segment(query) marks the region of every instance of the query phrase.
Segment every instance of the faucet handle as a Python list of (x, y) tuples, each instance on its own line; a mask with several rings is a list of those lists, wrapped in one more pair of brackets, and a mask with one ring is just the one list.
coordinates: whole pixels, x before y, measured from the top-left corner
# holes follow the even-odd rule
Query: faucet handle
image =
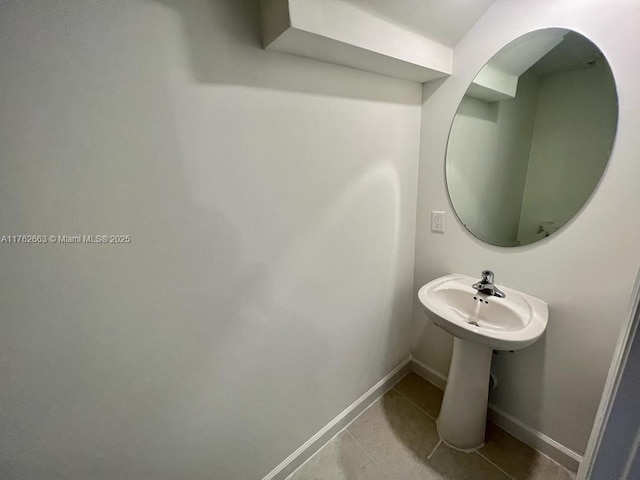
[(494, 281), (494, 274), (492, 271), (488, 270), (484, 270), (481, 272), (482, 278), (482, 283), (493, 283)]

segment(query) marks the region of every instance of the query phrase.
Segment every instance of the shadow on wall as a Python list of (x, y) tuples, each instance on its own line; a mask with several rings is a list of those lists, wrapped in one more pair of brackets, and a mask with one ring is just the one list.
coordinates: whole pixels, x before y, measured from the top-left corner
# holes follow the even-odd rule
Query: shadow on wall
[[(138, 206), (132, 220), (133, 225), (142, 214), (149, 220), (135, 242), (145, 247), (128, 250), (124, 263), (129, 266), (118, 293), (105, 301), (105, 310), (132, 324), (112, 334), (114, 343), (102, 353), (107, 356), (120, 354), (124, 360), (118, 375), (125, 374), (127, 381), (105, 378), (105, 383), (122, 389), (118, 398), (110, 407), (115, 420), (110, 428), (118, 428), (121, 442), (114, 442), (122, 451), (109, 457), (119, 462), (104, 469), (133, 478), (209, 478), (214, 471), (216, 478), (249, 478), (254, 473), (240, 471), (241, 459), (250, 451), (254, 457), (251, 467), (273, 461), (264, 448), (264, 438), (269, 437), (285, 416), (282, 406), (290, 404), (286, 415), (304, 422), (303, 407), (287, 401), (303, 392), (312, 397), (319, 382), (313, 365), (309, 364), (300, 376), (300, 358), (323, 362), (327, 351), (325, 338), (307, 318), (285, 308), (276, 298), (272, 268), (253, 251), (254, 259), (247, 259), (247, 234), (239, 229), (238, 218), (221, 205), (199, 202), (193, 191), (193, 165), (186, 164), (184, 138), (179, 137), (183, 126), (178, 122), (153, 136), (164, 143), (146, 180), (148, 191), (136, 192)], [(204, 172), (213, 189), (217, 188), (216, 175)], [(167, 123), (176, 122), (174, 113), (166, 108)], [(287, 435), (273, 440), (272, 444), (287, 443)], [(116, 361), (99, 358), (94, 366)], [(217, 31), (247, 31), (241, 26)], [(295, 338), (298, 342), (283, 342), (283, 331), (287, 338)], [(194, 14), (191, 1), (185, 11)], [(114, 297), (118, 299), (118, 307), (110, 305)], [(144, 329), (132, 334), (136, 324)], [(214, 38), (208, 44), (217, 45)]]
[[(375, 136), (377, 129), (391, 130), (386, 119), (367, 118), (354, 110), (375, 102), (420, 106), (420, 87), (410, 88), (409, 82), (262, 49), (259, 2), (252, 0), (193, 2), (160, 0), (159, 5), (173, 9), (182, 23), (184, 57), (189, 60), (183, 82), (197, 87), (176, 89), (174, 110), (182, 161), (191, 202), (206, 211), (217, 209), (241, 215), (244, 220), (238, 242), (248, 245), (247, 251), (269, 255), (269, 267), (244, 265), (254, 271), (245, 283), (231, 270), (233, 290), (227, 288), (227, 294), (257, 296), (243, 299), (239, 314), (247, 316), (242, 322), (231, 321), (219, 358), (227, 373), (230, 362), (224, 358), (240, 341), (255, 337), (243, 354), (260, 366), (274, 365), (274, 370), (260, 378), (225, 379), (218, 383), (243, 385), (238, 392), (227, 392), (230, 403), (239, 404), (238, 398), (261, 398), (263, 408), (248, 400), (252, 417), (239, 420), (230, 414), (220, 414), (228, 421), (217, 435), (226, 441), (216, 453), (220, 458), (251, 455), (253, 465), (273, 465), (274, 452), (289, 453), (307, 439), (297, 437), (301, 431), (314, 433), (323, 426), (317, 419), (328, 421), (339, 412), (335, 407), (344, 387), (344, 375), (317, 379), (318, 371), (324, 371), (342, 357), (343, 365), (332, 367), (359, 372), (364, 391), (400, 362), (396, 352), (407, 342), (412, 303), (412, 286), (397, 276), (412, 267), (399, 264), (401, 240), (406, 237), (404, 194), (393, 150), (383, 151), (349, 140), (350, 122), (357, 118)], [(268, 88), (298, 95), (287, 107), (300, 126), (282, 118), (275, 97), (262, 94)], [(327, 101), (325, 105), (303, 103), (316, 96), (347, 98), (354, 106), (344, 119), (337, 118), (345, 109), (346, 102)], [(406, 131), (406, 123), (391, 126), (411, 146), (415, 130)], [(258, 428), (270, 422), (278, 437), (270, 439), (271, 452), (265, 449), (264, 438), (269, 436), (268, 428)], [(301, 370), (300, 359), (316, 362), (323, 358), (323, 370), (311, 365)], [(319, 384), (336, 386), (336, 392), (314, 392)], [(303, 319), (286, 310), (279, 311), (278, 304), (307, 315)], [(306, 377), (287, 378), (287, 371), (309, 373)], [(332, 345), (327, 345), (323, 328), (331, 329)], [(216, 471), (218, 478), (234, 478), (232, 472)], [(283, 345), (281, 335), (298, 340)], [(328, 135), (320, 139), (313, 133), (316, 128)], [(310, 403), (294, 402), (301, 398), (314, 398)], [(339, 108), (333, 122), (331, 108)], [(215, 107), (215, 115), (204, 113)], [(337, 157), (353, 161), (336, 162)]]
[[(546, 373), (546, 356), (547, 340), (550, 329), (553, 333), (553, 323), (549, 322), (544, 334), (535, 343), (524, 349), (511, 352), (503, 351), (493, 355), (491, 370), (498, 380), (498, 386), (490, 391), (489, 399), (490, 405), (509, 405), (514, 411), (540, 413), (544, 407), (542, 400), (545, 387), (544, 381)], [(536, 423), (536, 417), (530, 418), (519, 418), (523, 423), (537, 431), (543, 431), (543, 426)], [(521, 384), (525, 384), (529, 387), (524, 393)], [(548, 317), (554, 318), (551, 310)]]
[[(126, 247), (48, 246), (23, 257), (14, 280), (17, 289), (23, 275), (41, 276), (40, 303), (17, 295), (10, 301), (22, 314), (2, 325), (5, 338), (16, 335), (15, 347), (2, 353), (17, 360), (36, 351), (42, 362), (27, 376), (9, 373), (4, 377), (2, 437), (12, 439), (12, 445), (3, 444), (0, 477), (8, 479), (29, 478), (209, 478), (213, 470), (218, 478), (236, 478), (237, 472), (215, 470), (220, 465), (228, 465), (227, 458), (255, 448), (280, 420), (264, 414), (263, 403), (278, 405), (290, 390), (310, 392), (318, 385), (311, 364), (302, 378), (292, 371), (290, 358), (322, 358), (326, 350), (322, 334), (303, 318), (281, 307), (273, 298), (267, 267), (245, 258), (236, 225), (218, 211), (193, 207), (178, 160), (171, 128), (150, 135), (159, 142), (158, 156), (142, 155), (131, 163), (127, 157), (112, 156), (109, 161), (94, 165), (87, 180), (93, 195), (83, 196), (82, 189), (68, 188), (66, 194), (75, 195), (74, 208), (61, 214), (59, 232), (75, 214), (90, 211), (105, 222), (98, 231), (131, 232), (134, 242)], [(102, 202), (102, 193), (114, 194), (109, 180), (112, 171), (118, 171), (117, 202), (127, 206), (113, 218), (114, 202)], [(37, 380), (27, 401), (19, 393), (31, 381)], [(281, 342), (282, 331), (300, 340), (298, 344)], [(20, 457), (27, 451), (37, 452), (40, 463)], [(83, 157), (75, 166), (77, 173), (89, 168)], [(31, 332), (25, 345), (23, 328)], [(43, 452), (37, 445), (56, 446)], [(19, 387), (11, 384), (14, 378), (21, 378)], [(243, 424), (250, 425), (250, 432), (237, 427)], [(27, 353), (12, 352), (18, 346)], [(48, 307), (38, 312), (39, 304)]]
[[(261, 41), (260, 6), (256, 0), (213, 1), (194, 3), (178, 1), (157, 0), (161, 6), (173, 8), (182, 20), (186, 57), (190, 59), (189, 72), (202, 87), (209, 85), (248, 86), (258, 89), (270, 88), (284, 91), (419, 106), (420, 89), (407, 89), (407, 82), (300, 57), (264, 50)], [(306, 239), (316, 244), (295, 245), (287, 255), (289, 261), (304, 249), (304, 262), (309, 262), (310, 252), (317, 256), (327, 245), (318, 245), (320, 239), (332, 246), (337, 240), (329, 240), (331, 236), (354, 229), (384, 228), (380, 231), (372, 231), (367, 245), (349, 245), (349, 235), (343, 235), (339, 241), (361, 254), (357, 261), (367, 258), (398, 259), (399, 233), (407, 227), (402, 224), (403, 192), (392, 158), (385, 158), (385, 152), (367, 150), (365, 145), (351, 145), (339, 154), (366, 158), (368, 163), (363, 165), (361, 161), (343, 165), (338, 178), (347, 176), (351, 181), (336, 192), (330, 165), (319, 165), (290, 160), (300, 156), (300, 150), (291, 150), (286, 131), (281, 137), (271, 134), (267, 148), (277, 144), (282, 153), (278, 168), (287, 169), (287, 177), (298, 178), (296, 188), (315, 175), (312, 187), (320, 186), (330, 194), (331, 211), (322, 216), (323, 223), (313, 225)], [(225, 174), (237, 168), (239, 181), (252, 182), (251, 188), (265, 191), (264, 203), (275, 197), (287, 197), (286, 188), (268, 190), (270, 177), (276, 175), (274, 166), (264, 160), (258, 130), (264, 130), (264, 123), (254, 115), (242, 116), (243, 104), (239, 102), (234, 105), (243, 124), (232, 130), (243, 132), (235, 141), (238, 150), (226, 153), (220, 143), (216, 153), (230, 164), (241, 165), (249, 159), (256, 161), (249, 172), (232, 165)], [(210, 130), (229, 128), (230, 123), (218, 124), (203, 121), (197, 125), (187, 125), (188, 131), (183, 130), (181, 142), (185, 160), (190, 192), (194, 202), (206, 208), (212, 207), (234, 195), (223, 195), (224, 187), (215, 190), (203, 184), (202, 179), (216, 175), (219, 168), (210, 156), (202, 157), (194, 143), (211, 137)], [(398, 283), (397, 270), (407, 266), (380, 263), (381, 268), (390, 268), (388, 287), (393, 289), (393, 300), (381, 310), (361, 312), (362, 316), (370, 315), (374, 322), (383, 322), (390, 314), (393, 318), (411, 315), (411, 285)], [(350, 213), (372, 209), (365, 202), (380, 202), (378, 219), (367, 219), (360, 225), (348, 225)], [(396, 345), (403, 342), (406, 332), (396, 328), (380, 334), (379, 343)], [(187, 98), (174, 106), (177, 113), (189, 102), (203, 100)], [(270, 104), (258, 104), (259, 99), (250, 106), (259, 110), (272, 108)], [(316, 128), (314, 123), (327, 120), (309, 117), (308, 129)], [(268, 115), (272, 124), (278, 124), (279, 120), (272, 109)], [(287, 222), (286, 213), (281, 212), (277, 221)], [(377, 358), (367, 370), (377, 371)], [(311, 150), (319, 148), (308, 142), (304, 147)], [(213, 146), (209, 145), (199, 150), (210, 152)], [(331, 130), (333, 126), (323, 123), (321, 128)], [(381, 298), (389, 295), (388, 291), (379, 293)], [(214, 91), (206, 91), (205, 95), (215, 95)], [(336, 138), (341, 140), (342, 133), (336, 133)], [(227, 123), (236, 119), (224, 118)], [(329, 148), (326, 154), (335, 155)]]
[[(319, 382), (312, 365), (292, 365), (291, 358), (324, 362), (327, 350), (325, 337), (303, 316), (286, 309), (274, 298), (272, 280), (262, 258), (249, 258), (241, 231), (226, 212), (194, 205), (181, 156), (181, 146), (165, 90), (158, 87), (157, 71), (167, 67), (159, 57), (144, 59), (145, 68), (137, 69), (139, 50), (124, 48), (112, 57), (109, 42), (77, 41), (78, 30), (60, 33), (63, 22), (89, 29), (98, 22), (103, 8), (113, 15), (113, 4), (82, 2), (58, 12), (58, 5), (29, 10), (19, 20), (39, 29), (36, 43), (24, 42), (24, 63), (41, 75), (26, 75), (14, 67), (8, 87), (9, 108), (23, 108), (11, 119), (20, 156), (3, 161), (2, 213), (8, 231), (25, 232), (34, 227), (55, 234), (132, 234), (128, 245), (44, 245), (31, 249), (16, 249), (2, 257), (2, 307), (0, 475), (3, 479), (134, 478), (253, 478), (255, 472), (238, 472), (246, 463), (246, 451), (254, 452), (260, 465), (272, 463), (273, 457), (261, 447), (286, 415), (308, 422), (300, 405), (283, 408), (289, 393), (302, 391), (312, 398)], [(41, 83), (59, 49), (82, 74), (56, 66), (44, 89)], [(139, 41), (137, 25), (108, 19), (122, 29), (122, 43)], [(72, 16), (47, 24), (46, 14)], [(31, 111), (37, 112), (38, 130), (29, 123)], [(103, 56), (115, 63), (96, 66), (94, 61)], [(282, 332), (299, 341), (283, 343)], [(55, 42), (63, 36), (64, 48)]]
[[(396, 80), (398, 88), (394, 88), (390, 78), (293, 55), (265, 50), (262, 45), (260, 2), (256, 0), (210, 0), (196, 3), (177, 0), (153, 0), (163, 6), (170, 7), (180, 14), (183, 24), (182, 32), (188, 49), (187, 56), (191, 62), (190, 69), (196, 81), (205, 84), (218, 84), (241, 85), (354, 99), (363, 99), (384, 102), (415, 104), (415, 97), (406, 94), (405, 80)], [(332, 75), (331, 70), (339, 71), (340, 75)]]
[[(278, 421), (265, 405), (283, 404), (282, 396), (298, 390), (313, 391), (318, 382), (311, 366), (301, 378), (290, 363), (290, 358), (301, 358), (298, 345), (304, 345), (309, 358), (321, 358), (325, 349), (322, 336), (303, 318), (283, 308), (272, 298), (267, 270), (258, 263), (248, 263), (244, 260), (232, 225), (214, 212), (185, 208), (154, 224), (145, 244), (155, 242), (154, 248), (133, 253), (120, 292), (109, 291), (109, 299), (103, 299), (104, 310), (118, 317), (123, 324), (118, 328), (101, 332), (102, 344), (92, 356), (95, 362), (89, 369), (101, 370), (102, 394), (111, 396), (100, 437), (107, 438), (110, 433), (121, 440), (115, 443), (112, 438), (103, 445), (104, 452), (114, 448), (123, 450), (107, 456), (118, 465), (103, 465), (105, 470), (133, 477), (173, 478), (180, 476), (206, 479), (213, 470), (219, 478), (233, 478), (237, 471), (224, 471), (224, 466), (241, 452), (254, 451)], [(280, 336), (284, 330), (297, 339), (300, 343), (283, 343)], [(122, 458), (135, 458), (130, 465)]]

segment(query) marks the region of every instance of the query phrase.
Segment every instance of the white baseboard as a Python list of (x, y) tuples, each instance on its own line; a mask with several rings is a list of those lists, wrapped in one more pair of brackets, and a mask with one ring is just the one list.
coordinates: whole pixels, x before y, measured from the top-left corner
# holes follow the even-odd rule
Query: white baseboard
[(412, 371), (431, 383), (440, 389), (444, 391), (445, 387), (446, 387), (447, 377), (416, 359), (412, 357), (410, 367), (411, 371)]
[(491, 421), (523, 442), (534, 448), (575, 473), (578, 469), (579, 465), (582, 460), (582, 456), (551, 438), (544, 434), (521, 422), (495, 405), (489, 404), (489, 408), (488, 415)]
[(410, 371), (411, 356), (410, 356), (372, 387), (301, 446), (265, 476), (262, 480), (283, 480), (299, 467), (338, 433)]
[[(551, 458), (560, 464), (573, 471), (577, 471), (579, 465), (582, 460), (582, 456), (551, 438), (544, 434), (521, 422), (495, 405), (489, 404), (489, 408), (488, 415), (491, 421), (518, 439)], [(445, 388), (447, 379), (444, 375), (412, 357), (410, 365), (411, 370), (442, 390)]]

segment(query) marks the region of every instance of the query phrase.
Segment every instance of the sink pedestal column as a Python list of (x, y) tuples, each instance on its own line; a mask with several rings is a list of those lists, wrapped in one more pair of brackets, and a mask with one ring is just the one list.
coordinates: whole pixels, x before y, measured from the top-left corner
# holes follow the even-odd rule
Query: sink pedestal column
[(453, 355), (446, 387), (441, 409), (437, 424), (440, 437), (447, 445), (462, 450), (474, 450), (484, 446), (484, 441), (492, 352), (491, 348), (478, 343), (454, 337)]

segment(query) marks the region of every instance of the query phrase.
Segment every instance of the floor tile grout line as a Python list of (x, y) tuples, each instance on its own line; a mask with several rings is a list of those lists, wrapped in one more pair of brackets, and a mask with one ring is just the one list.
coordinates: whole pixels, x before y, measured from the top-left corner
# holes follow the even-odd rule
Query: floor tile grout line
[[(433, 421), (437, 424), (437, 419), (430, 414), (422, 408), (415, 402), (411, 399), (405, 395), (398, 389), (394, 385), (393, 390), (395, 390), (400, 396), (406, 400)], [(426, 458), (428, 461), (437, 449), (442, 443), (442, 439), (440, 438), (438, 433), (438, 441), (436, 445), (430, 453)]]
[[(411, 399), (409, 398), (396, 388), (395, 384), (393, 388), (403, 399), (408, 401), (411, 405), (415, 406), (418, 410), (427, 416), (428, 418), (437, 423), (437, 419), (427, 412)], [(438, 434), (438, 441), (435, 446), (426, 458), (428, 460), (430, 459), (442, 442)]]
[(428, 416), (429, 418), (435, 422), (437, 422), (437, 418), (434, 417), (422, 408), (416, 403), (397, 389), (396, 389), (394, 385), (393, 390), (394, 390), (401, 396), (408, 401), (413, 405), (418, 408), (421, 412)]
[(331, 442), (339, 436), (342, 432), (346, 430), (346, 426), (329, 439), (317, 450), (302, 463), (291, 472), (284, 480), (289, 480), (304, 466), (308, 463), (315, 457), (320, 454), (321, 451)]
[[(376, 466), (378, 466), (385, 476), (385, 477), (389, 478), (386, 471), (374, 458), (367, 450), (364, 446), (360, 444), (353, 434), (349, 431), (349, 427), (354, 423), (357, 417), (345, 427), (344, 431), (348, 433), (355, 442), (372, 461)], [(437, 420), (424, 410), (418, 405), (410, 399), (404, 395), (395, 387), (398, 382), (388, 389), (386, 393), (393, 390), (401, 397), (407, 401), (430, 419), (435, 422)], [(428, 460), (442, 442), (442, 441), (438, 436), (438, 441), (436, 445), (431, 452), (426, 458)], [(380, 400), (384, 396), (383, 394), (376, 402)], [(358, 417), (364, 413), (363, 411)]]
[(501, 472), (511, 480), (518, 480), (492, 461), (485, 456), (478, 451), (480, 450), (476, 450), (475, 453), (483, 459)]
[[(317, 450), (301, 464), (286, 477), (285, 480), (290, 480), (290, 476), (291, 477), (322, 450), (332, 441), (342, 433), (347, 432), (355, 440), (352, 434), (348, 431), (348, 427), (352, 425), (355, 421), (367, 411), (376, 403), (387, 393), (395, 388), (395, 384), (394, 384), (381, 393), (379, 397), (357, 415), (347, 424), (336, 433), (329, 439)], [(356, 443), (362, 447), (356, 440)], [(373, 461), (378, 465), (377, 462)]]
[(389, 478), (386, 471), (375, 459), (367, 450), (364, 446), (360, 444), (353, 434), (349, 431), (347, 426), (344, 431), (354, 440), (354, 441), (367, 457), (369, 457), (372, 462), (377, 466), (386, 478)]
[(432, 456), (438, 448), (442, 443), (442, 440), (439, 438), (438, 442), (431, 452), (427, 457), (427, 460), (430, 460)]
[[(394, 390), (401, 396), (412, 404), (431, 419), (437, 423), (437, 418), (434, 417), (422, 408), (415, 402), (396, 388), (397, 383), (391, 388)], [(496, 468), (507, 476), (511, 480), (517, 480), (510, 475), (505, 471), (486, 457), (477, 451), (476, 451), (481, 457)], [(535, 452), (544, 456), (550, 460), (557, 465), (560, 469), (564, 468), (570, 472), (571, 471), (552, 458), (539, 451), (534, 449)], [(434, 451), (430, 454), (428, 458), (436, 451), (434, 447)], [(560, 470), (559, 470), (557, 478), (561, 477), (560, 476)]]
[(352, 419), (352, 420), (329, 439), (317, 450), (293, 471), (284, 480), (289, 480), (292, 476), (321, 451), (327, 445), (343, 432), (347, 432), (365, 452), (377, 466), (381, 468), (386, 477), (387, 475), (380, 465), (368, 454), (364, 448), (355, 438), (348, 429), (355, 421), (372, 407), (376, 403), (382, 399), (386, 394), (392, 390), (394, 390), (404, 398), (412, 403), (430, 418), (433, 419), (428, 413), (424, 411), (418, 406), (399, 392), (395, 387), (395, 386), (401, 379), (399, 381), (389, 387), (381, 393), (379, 397)]
[(386, 394), (395, 389), (395, 384), (385, 390), (368, 406), (354, 417), (341, 431), (346, 430), (350, 426), (366, 412), (370, 409), (386, 395)]

